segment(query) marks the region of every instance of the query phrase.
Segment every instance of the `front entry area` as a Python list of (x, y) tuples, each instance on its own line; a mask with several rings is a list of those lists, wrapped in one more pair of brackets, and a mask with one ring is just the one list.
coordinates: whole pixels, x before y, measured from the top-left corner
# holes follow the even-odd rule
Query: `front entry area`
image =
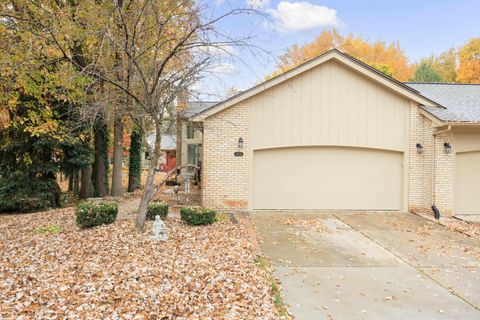
[(376, 149), (345, 147), (316, 146), (314, 147), (296, 147), (255, 150), (253, 158), (253, 209), (288, 209), (351, 210), (402, 210), (403, 165), (403, 153)]

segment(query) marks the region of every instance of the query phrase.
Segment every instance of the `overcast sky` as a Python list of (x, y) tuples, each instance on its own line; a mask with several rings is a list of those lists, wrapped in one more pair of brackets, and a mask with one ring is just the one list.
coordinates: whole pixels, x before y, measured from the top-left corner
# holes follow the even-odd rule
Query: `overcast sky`
[(372, 41), (381, 40), (388, 42), (399, 41), (405, 52), (412, 62), (417, 61), (422, 57), (441, 52), (446, 49), (460, 46), (470, 38), (480, 36), (480, 0), (342, 0), (320, 1), (316, 0), (306, 1), (244, 0), (213, 0), (212, 5), (216, 14), (233, 7), (254, 7), (264, 15), (232, 18), (227, 19), (218, 26), (221, 30), (234, 36), (249, 35), (253, 37), (251, 43), (261, 48), (252, 50), (237, 48), (228, 48), (229, 52), (234, 54), (235, 58), (224, 59), (214, 70), (214, 74), (205, 79), (199, 87), (203, 93), (214, 93), (211, 99), (215, 99), (215, 95), (223, 95), (229, 86), (243, 90), (262, 81), (265, 76), (276, 68), (275, 58), (282, 54), (287, 48), (296, 43), (301, 45), (313, 40), (322, 30), (334, 27), (343, 35), (350, 33), (364, 37)]

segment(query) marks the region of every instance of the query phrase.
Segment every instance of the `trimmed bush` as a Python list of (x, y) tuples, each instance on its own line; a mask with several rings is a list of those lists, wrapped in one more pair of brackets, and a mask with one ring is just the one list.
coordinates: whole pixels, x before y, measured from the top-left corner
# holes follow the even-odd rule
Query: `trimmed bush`
[(215, 210), (199, 207), (184, 207), (180, 209), (181, 219), (185, 222), (190, 225), (204, 225), (211, 224), (215, 222), (217, 213)]
[(83, 202), (77, 207), (76, 216), (76, 220), (77, 224), (84, 228), (89, 228), (105, 224), (113, 223), (116, 219), (118, 212), (118, 205), (115, 203), (100, 202), (100, 203), (87, 202)]
[(147, 217), (146, 215), (147, 220), (155, 220), (155, 216), (158, 215), (163, 219), (167, 217), (168, 213), (168, 204), (164, 202), (160, 201), (153, 201), (148, 205), (147, 212)]

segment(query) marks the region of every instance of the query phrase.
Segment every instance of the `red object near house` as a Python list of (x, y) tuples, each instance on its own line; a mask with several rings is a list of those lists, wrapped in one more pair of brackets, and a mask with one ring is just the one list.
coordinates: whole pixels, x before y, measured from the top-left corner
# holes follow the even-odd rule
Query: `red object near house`
[(172, 170), (176, 167), (176, 151), (174, 150), (170, 150), (166, 151), (166, 163), (161, 165), (160, 166), (160, 170), (163, 172), (168, 172)]

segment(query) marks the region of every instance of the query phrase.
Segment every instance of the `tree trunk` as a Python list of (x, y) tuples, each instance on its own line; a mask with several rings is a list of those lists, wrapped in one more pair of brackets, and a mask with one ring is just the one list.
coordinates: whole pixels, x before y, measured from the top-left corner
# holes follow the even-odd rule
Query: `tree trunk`
[(69, 192), (73, 191), (73, 173), (72, 173), (68, 175), (68, 190)]
[(135, 228), (139, 232), (143, 232), (145, 223), (148, 204), (152, 200), (155, 195), (154, 179), (161, 153), (161, 122), (156, 122), (156, 134), (154, 151), (152, 156), (144, 192), (142, 196), (138, 211)]
[(106, 124), (102, 122), (97, 122), (95, 126), (94, 140), (95, 150), (95, 156), (92, 175), (92, 179), (94, 186), (94, 197), (104, 197), (108, 195), (108, 128)]
[(85, 168), (81, 168), (81, 177), (80, 198), (82, 199), (86, 199), (90, 197), (91, 195), (91, 167), (90, 165)]
[(123, 125), (122, 118), (117, 115), (114, 121), (114, 139), (113, 162), (112, 183), (111, 192), (111, 196), (116, 197), (120, 197), (122, 194), (122, 176), (123, 154)]
[(78, 195), (79, 193), (79, 188), (80, 184), (79, 177), (79, 171), (75, 171), (74, 174), (74, 194)]
[(131, 134), (130, 138), (131, 142), (130, 146), (129, 167), (129, 172), (128, 191), (132, 192), (140, 187), (141, 172), (142, 162), (142, 132), (140, 128), (134, 127)]

